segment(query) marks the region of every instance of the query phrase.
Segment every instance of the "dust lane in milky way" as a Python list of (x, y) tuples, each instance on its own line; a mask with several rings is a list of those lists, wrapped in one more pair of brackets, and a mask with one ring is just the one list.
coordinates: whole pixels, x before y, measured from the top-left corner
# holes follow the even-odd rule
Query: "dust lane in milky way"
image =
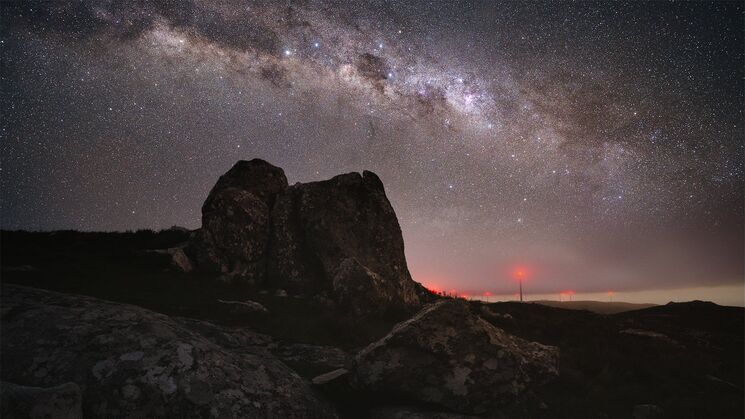
[(2, 3), (2, 228), (103, 230), (198, 225), (200, 205), (214, 181), (237, 160), (260, 157), (284, 168), (291, 181), (319, 180), (347, 171), (373, 170), (380, 175), (400, 219), (414, 278), (427, 284), (470, 292), (512, 293), (511, 269), (520, 264), (532, 267), (532, 290), (546, 293), (569, 289), (597, 292), (741, 284), (743, 275), (743, 127), (743, 11), (740, 3), (670, 3), (365, 2), (110, 2), (110, 1)]

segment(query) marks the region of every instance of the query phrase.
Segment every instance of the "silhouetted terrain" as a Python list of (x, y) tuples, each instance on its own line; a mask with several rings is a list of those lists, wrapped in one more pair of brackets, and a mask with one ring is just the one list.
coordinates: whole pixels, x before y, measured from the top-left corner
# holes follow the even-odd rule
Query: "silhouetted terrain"
[(558, 346), (561, 350), (561, 372), (558, 379), (538, 391), (539, 397), (567, 417), (600, 417), (604, 414), (614, 417), (629, 417), (628, 405), (653, 404), (662, 407), (666, 417), (740, 417), (743, 413), (743, 317), (745, 310), (739, 307), (725, 307), (703, 302), (675, 303), (611, 315), (604, 315), (581, 310), (569, 310), (541, 305), (509, 302), (489, 304), (490, 311), (510, 314), (512, 319), (495, 316), (485, 316), (489, 321), (513, 334), (527, 339)]
[[(229, 325), (249, 325), (260, 331), (267, 331), (276, 337), (321, 344), (333, 344), (345, 347), (365, 344), (385, 334), (395, 322), (403, 320), (404, 314), (385, 319), (371, 318), (361, 324), (354, 317), (340, 316), (319, 302), (292, 296), (282, 297), (245, 284), (216, 281), (217, 274), (203, 273), (187, 274), (173, 268), (165, 255), (153, 253), (154, 249), (166, 248), (181, 243), (188, 238), (188, 232), (180, 229), (170, 229), (157, 232), (150, 231), (99, 233), (70, 231), (42, 232), (0, 231), (3, 281), (63, 292), (84, 294), (108, 300), (134, 304), (171, 315), (197, 318)], [(234, 314), (218, 303), (218, 299), (227, 300), (254, 300), (264, 305), (274, 314), (268, 317)]]
[[(471, 301), (472, 311), (505, 331), (525, 339), (559, 347), (561, 355), (559, 377), (501, 411), (507, 417), (630, 417), (634, 406), (644, 404), (658, 405), (667, 417), (743, 417), (743, 309), (702, 302), (678, 303), (609, 315), (546, 306), (542, 304), (508, 302), (487, 304)], [(340, 316), (333, 310), (305, 297), (280, 297), (249, 286), (211, 281), (208, 274), (184, 274), (173, 269), (165, 256), (146, 252), (181, 242), (188, 234), (179, 230), (143, 231), (131, 233), (86, 233), (67, 231), (50, 233), (2, 232), (2, 281), (135, 304), (168, 314), (207, 320), (223, 325), (246, 326), (275, 337), (281, 342), (327, 345), (353, 351), (386, 334), (391, 326), (406, 316), (379, 319)], [(258, 301), (270, 311), (271, 316), (237, 315), (224, 309), (217, 299)], [(316, 368), (299, 365), (299, 372), (308, 377), (321, 372)]]
[(632, 303), (622, 302), (585, 301), (565, 301), (539, 300), (531, 302), (535, 303), (559, 308), (581, 310), (586, 310), (601, 314), (614, 314), (622, 312), (647, 308), (655, 306), (655, 304)]

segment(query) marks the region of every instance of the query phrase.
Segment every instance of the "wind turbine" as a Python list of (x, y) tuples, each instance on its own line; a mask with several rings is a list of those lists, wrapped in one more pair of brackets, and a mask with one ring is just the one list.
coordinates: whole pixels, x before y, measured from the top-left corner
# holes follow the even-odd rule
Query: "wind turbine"
[(518, 269), (516, 273), (517, 278), (519, 282), (519, 286), (520, 302), (523, 302), (523, 291), (522, 287), (523, 279), (525, 274), (523, 270), (522, 269)]

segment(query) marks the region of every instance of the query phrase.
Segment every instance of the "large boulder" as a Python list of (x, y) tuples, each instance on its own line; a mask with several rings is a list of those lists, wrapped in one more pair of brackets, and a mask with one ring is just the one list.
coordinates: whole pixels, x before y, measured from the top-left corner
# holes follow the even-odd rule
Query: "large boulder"
[(427, 306), (412, 318), (396, 325), (387, 336), (363, 349), (355, 357), (351, 383), (358, 390), (393, 395), (398, 399), (438, 406), (457, 412), (481, 414), (513, 401), (527, 389), (540, 385), (558, 375), (558, 349), (515, 337), (471, 313), (468, 302), (455, 300), (443, 300)]
[(272, 240), (270, 246), (268, 264), (270, 278), (284, 288), (298, 292), (315, 292), (321, 289), (331, 290), (334, 297), (344, 305), (354, 305), (356, 312), (381, 311), (395, 307), (416, 307), (419, 303), (416, 284), (411, 277), (406, 264), (402, 234), (394, 211), (386, 196), (382, 182), (374, 173), (366, 171), (362, 175), (355, 173), (340, 175), (326, 181), (298, 184), (291, 187), (277, 199), (272, 215)]
[(221, 177), (210, 192), (202, 208), (202, 227), (197, 235), (196, 256), (200, 268), (220, 272), (222, 279), (257, 284), (264, 280), (266, 269), (266, 252), (269, 239), (270, 212), (277, 195), (288, 187), (287, 180), (283, 170), (259, 159), (240, 161)]
[(200, 269), (218, 272), (222, 278), (286, 289), (294, 294), (329, 295), (341, 306), (359, 315), (418, 309), (423, 296), (423, 288), (412, 280), (406, 264), (402, 234), (395, 214), (379, 178), (373, 172), (351, 173), (337, 176), (329, 180), (288, 186), (283, 170), (261, 160), (239, 162), (218, 181), (203, 206), (202, 227), (190, 247)]
[(228, 417), (323, 418), (336, 416), (331, 408), (315, 397), (308, 384), (265, 349), (268, 338), (245, 330), (233, 330), (201, 321), (176, 319), (133, 306), (108, 302), (87, 297), (61, 294), (5, 284), (2, 289), (1, 348), (1, 380), (34, 387), (49, 387), (69, 382), (81, 387), (83, 412), (86, 417)]

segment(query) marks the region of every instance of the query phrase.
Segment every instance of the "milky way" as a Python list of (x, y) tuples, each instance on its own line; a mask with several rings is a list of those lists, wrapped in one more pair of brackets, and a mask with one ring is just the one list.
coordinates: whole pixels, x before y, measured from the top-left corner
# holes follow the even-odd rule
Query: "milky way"
[(201, 204), (215, 180), (238, 159), (262, 158), (285, 169), (291, 182), (321, 180), (339, 173), (369, 169), (379, 174), (401, 222), (412, 276), (430, 286), (475, 293), (512, 293), (509, 271), (514, 265), (529, 266), (533, 291), (622, 291), (741, 284), (743, 275), (743, 7), (738, 3), (671, 3), (365, 2), (122, 1), (2, 3), (2, 228), (110, 230), (199, 226)]

